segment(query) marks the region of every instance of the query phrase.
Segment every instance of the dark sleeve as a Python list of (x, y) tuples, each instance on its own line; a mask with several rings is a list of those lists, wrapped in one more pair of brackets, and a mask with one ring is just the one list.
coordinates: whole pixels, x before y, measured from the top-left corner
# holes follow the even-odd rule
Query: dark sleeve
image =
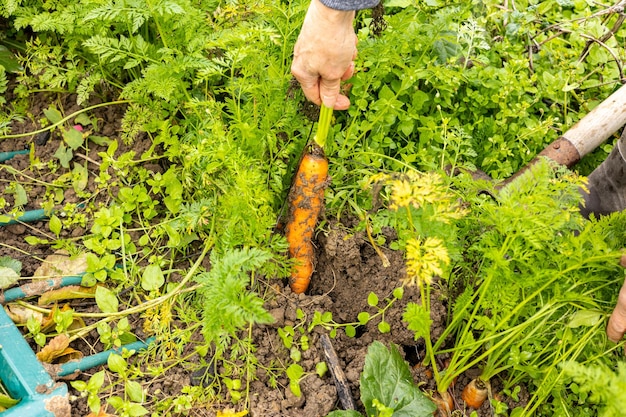
[(330, 8), (337, 10), (357, 10), (371, 8), (375, 6), (379, 3), (379, 0), (320, 0), (322, 4)]

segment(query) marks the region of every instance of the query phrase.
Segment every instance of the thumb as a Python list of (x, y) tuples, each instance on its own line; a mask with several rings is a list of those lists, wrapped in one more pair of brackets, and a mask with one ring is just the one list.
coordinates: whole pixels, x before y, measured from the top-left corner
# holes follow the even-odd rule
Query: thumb
[(623, 285), (619, 293), (617, 303), (609, 319), (606, 331), (609, 339), (614, 342), (618, 342), (623, 337), (626, 330), (626, 285)]
[(325, 106), (330, 108), (334, 108), (338, 98), (340, 90), (340, 77), (334, 80), (322, 79), (320, 83), (320, 97), (322, 101)]

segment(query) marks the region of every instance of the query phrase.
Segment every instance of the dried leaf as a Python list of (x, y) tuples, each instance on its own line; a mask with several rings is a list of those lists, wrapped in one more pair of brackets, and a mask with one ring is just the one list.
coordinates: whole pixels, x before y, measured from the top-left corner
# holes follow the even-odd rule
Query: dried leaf
[(96, 287), (83, 287), (76, 285), (74, 285), (48, 291), (41, 295), (38, 301), (38, 305), (47, 305), (62, 300), (90, 298), (94, 298), (95, 296)]
[(5, 310), (7, 314), (15, 324), (22, 325), (26, 324), (28, 320), (32, 317), (36, 320), (42, 325), (44, 321), (44, 315), (41, 313), (17, 304), (11, 303), (5, 306)]
[(82, 254), (76, 257), (71, 257), (64, 251), (59, 251), (54, 254), (48, 256), (39, 268), (34, 272), (34, 277), (47, 277), (72, 276), (80, 274), (85, 272), (87, 268), (86, 254)]
[(61, 334), (51, 339), (45, 347), (36, 355), (39, 360), (43, 362), (51, 363), (58, 357), (63, 354), (65, 350), (69, 347), (69, 339), (67, 335)]
[(82, 358), (83, 357), (83, 353), (79, 351), (69, 347), (65, 349), (64, 349), (62, 353), (57, 356), (54, 361), (54, 363), (59, 364), (68, 362), (72, 360), (77, 360)]

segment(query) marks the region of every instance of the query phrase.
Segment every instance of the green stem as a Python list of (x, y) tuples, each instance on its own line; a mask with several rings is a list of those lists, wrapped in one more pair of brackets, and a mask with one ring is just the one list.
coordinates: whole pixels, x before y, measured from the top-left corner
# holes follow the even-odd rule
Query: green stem
[[(441, 385), (439, 383), (441, 379), (437, 364), (435, 358), (432, 342), (430, 335), (430, 331), (427, 331), (424, 337), (428, 359), (431, 365), (433, 371), (433, 375), (438, 387)], [(420, 285), (420, 294), (422, 305), (428, 313), (429, 317), (431, 312), (430, 305), (430, 288), (429, 284), (425, 283), (424, 285)]]
[(111, 105), (126, 104), (130, 102), (129, 100), (120, 100), (109, 102), (96, 104), (77, 111), (69, 115), (55, 123), (51, 125), (41, 129), (35, 131), (17, 134), (7, 135), (0, 136), (0, 139), (19, 138), (38, 134), (52, 129), (63, 124), (69, 120), (75, 117), (80, 114), (94, 109)]
[(326, 106), (322, 104), (320, 111), (319, 119), (316, 133), (314, 137), (314, 142), (322, 148), (325, 146), (332, 118), (333, 109)]

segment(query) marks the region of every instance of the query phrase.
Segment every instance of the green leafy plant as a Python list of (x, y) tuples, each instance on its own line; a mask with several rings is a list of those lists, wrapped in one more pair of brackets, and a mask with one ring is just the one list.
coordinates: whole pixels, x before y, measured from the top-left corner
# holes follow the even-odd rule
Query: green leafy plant
[[(414, 383), (407, 363), (403, 359), (396, 347), (392, 345), (389, 349), (379, 342), (374, 342), (369, 347), (360, 383), (361, 400), (365, 408), (367, 416), (410, 416), (414, 417), (431, 416), (436, 409), (434, 404)], [(363, 415), (355, 411), (333, 411), (327, 417), (350, 417)]]

